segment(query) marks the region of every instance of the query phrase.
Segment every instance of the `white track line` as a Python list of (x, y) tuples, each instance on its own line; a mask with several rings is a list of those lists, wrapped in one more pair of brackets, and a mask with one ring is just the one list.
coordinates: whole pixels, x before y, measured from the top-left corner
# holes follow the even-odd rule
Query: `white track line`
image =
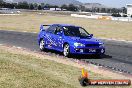
[(22, 14), (0, 14), (2, 16), (13, 16), (20, 15)]
[(132, 41), (122, 40), (113, 39), (105, 38), (99, 38), (97, 39), (102, 39), (111, 41), (124, 42), (128, 43), (132, 43)]
[(21, 47), (17, 47), (15, 48), (22, 49), (22, 47)]
[(15, 32), (19, 32), (28, 33), (32, 33), (37, 34), (39, 32), (33, 32), (25, 31), (21, 31), (9, 30), (2, 30), (4, 31)]

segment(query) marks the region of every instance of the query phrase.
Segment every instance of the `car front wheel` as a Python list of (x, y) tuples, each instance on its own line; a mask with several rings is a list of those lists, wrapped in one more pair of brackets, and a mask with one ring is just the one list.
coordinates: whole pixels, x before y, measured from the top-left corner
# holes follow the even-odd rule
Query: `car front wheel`
[(65, 44), (63, 50), (64, 48), (63, 53), (65, 57), (69, 57), (70, 55), (70, 48), (69, 44)]

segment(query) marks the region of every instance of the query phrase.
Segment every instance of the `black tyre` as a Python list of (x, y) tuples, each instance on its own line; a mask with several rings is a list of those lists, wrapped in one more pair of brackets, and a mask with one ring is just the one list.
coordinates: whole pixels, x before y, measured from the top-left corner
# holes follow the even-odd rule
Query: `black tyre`
[(80, 82), (81, 86), (83, 86), (84, 87), (89, 85), (88, 80), (87, 78), (81, 78)]
[(70, 48), (69, 44), (65, 44), (63, 50), (63, 55), (66, 57), (70, 57)]
[(45, 42), (43, 38), (40, 42), (39, 47), (41, 51), (44, 51), (45, 49)]

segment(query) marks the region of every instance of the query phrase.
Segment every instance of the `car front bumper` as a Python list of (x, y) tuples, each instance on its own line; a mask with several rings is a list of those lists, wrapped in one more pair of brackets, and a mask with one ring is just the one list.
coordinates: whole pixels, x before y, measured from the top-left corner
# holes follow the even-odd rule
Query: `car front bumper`
[(70, 53), (75, 54), (104, 54), (105, 52), (105, 48), (103, 47), (70, 47)]

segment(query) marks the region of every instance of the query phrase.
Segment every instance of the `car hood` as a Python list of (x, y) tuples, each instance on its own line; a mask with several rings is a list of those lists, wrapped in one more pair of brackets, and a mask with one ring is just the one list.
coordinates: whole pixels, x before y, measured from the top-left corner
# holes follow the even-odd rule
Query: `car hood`
[(85, 38), (75, 37), (70, 37), (68, 38), (75, 42), (86, 44), (96, 44), (103, 43), (101, 41), (93, 37), (89, 38)]

